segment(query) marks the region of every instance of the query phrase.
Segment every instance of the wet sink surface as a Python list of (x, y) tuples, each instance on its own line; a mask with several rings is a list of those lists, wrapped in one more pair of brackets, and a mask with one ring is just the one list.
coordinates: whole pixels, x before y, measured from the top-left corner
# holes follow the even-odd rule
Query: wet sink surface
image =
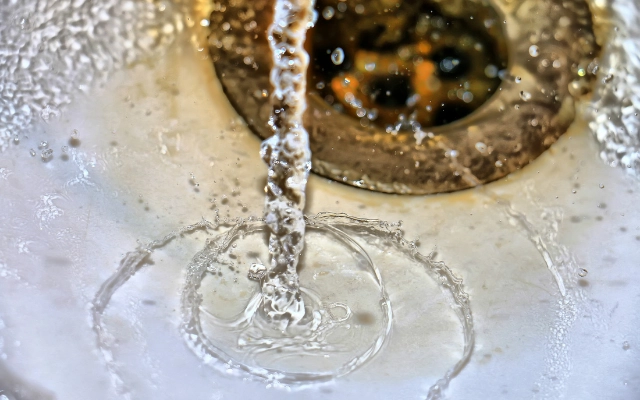
[[(121, 259), (138, 245), (202, 219), (246, 217), (261, 214), (266, 170), (258, 154), (260, 141), (242, 122), (225, 97), (204, 51), (197, 51), (188, 40), (179, 39), (162, 56), (117, 72), (103, 85), (77, 97), (64, 112), (36, 121), (27, 138), (11, 144), (0, 156), (0, 384), (0, 397), (73, 399), (278, 398), (424, 398), (428, 390), (462, 355), (462, 331), (448, 307), (435, 295), (422, 300), (397, 298), (397, 324), (382, 352), (357, 371), (331, 384), (292, 391), (228, 376), (202, 364), (186, 346), (180, 332), (180, 287), (187, 261), (204, 245), (205, 233), (188, 234), (153, 253), (146, 264), (114, 296), (105, 313), (107, 347), (98, 348), (90, 306), (101, 284), (117, 269)], [(522, 170), (481, 188), (430, 196), (401, 196), (366, 192), (313, 175), (309, 184), (308, 214), (329, 211), (402, 223), (406, 239), (417, 240), (418, 251), (444, 261), (464, 283), (473, 313), (476, 343), (471, 359), (446, 392), (450, 398), (604, 398), (631, 399), (640, 397), (640, 367), (638, 363), (640, 278), (636, 271), (640, 260), (640, 182), (603, 163), (598, 156), (599, 148), (585, 121), (579, 118), (552, 148)], [(414, 330), (411, 308), (432, 312), (433, 326), (424, 325), (424, 335)], [(391, 262), (384, 275), (399, 283), (404, 271)], [(54, 151), (52, 157), (43, 161), (39, 153), (42, 140)], [(403, 352), (417, 351), (421, 357), (405, 357)], [(559, 280), (566, 287), (562, 297)]]

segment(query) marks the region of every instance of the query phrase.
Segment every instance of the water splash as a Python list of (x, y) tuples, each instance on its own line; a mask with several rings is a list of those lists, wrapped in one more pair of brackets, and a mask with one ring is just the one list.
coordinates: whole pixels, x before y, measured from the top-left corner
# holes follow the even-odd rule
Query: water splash
[(533, 189), (530, 185), (525, 188), (525, 193), (529, 202), (536, 207), (541, 220), (539, 223), (535, 223), (523, 213), (517, 210), (506, 200), (493, 195), (491, 196), (500, 206), (513, 225), (519, 228), (534, 245), (542, 257), (558, 286), (561, 296), (555, 302), (555, 317), (549, 326), (546, 341), (545, 369), (536, 382), (535, 398), (553, 399), (562, 397), (566, 382), (572, 374), (573, 366), (571, 361), (570, 346), (572, 341), (571, 332), (579, 315), (590, 315), (597, 328), (601, 328), (602, 310), (598, 302), (588, 299), (578, 280), (584, 272), (569, 249), (558, 241), (558, 235), (564, 214), (561, 208), (545, 207), (537, 203), (533, 194)]
[[(265, 231), (265, 222), (260, 219), (239, 220), (225, 233), (207, 241), (204, 249), (194, 256), (187, 268), (187, 275), (182, 296), (182, 330), (184, 339), (191, 349), (204, 363), (224, 372), (252, 379), (258, 379), (276, 387), (303, 388), (310, 384), (328, 381), (353, 371), (375, 356), (385, 345), (392, 323), (391, 305), (385, 294), (380, 273), (359, 243), (365, 242), (375, 247), (399, 256), (403, 255), (418, 263), (439, 286), (460, 322), (464, 341), (462, 356), (429, 390), (427, 397), (431, 399), (440, 399), (452, 379), (462, 371), (472, 355), (475, 339), (469, 297), (464, 291), (463, 283), (443, 262), (435, 260), (433, 254), (426, 256), (419, 253), (414, 243), (405, 239), (398, 226), (381, 220), (357, 218), (344, 214), (322, 213), (306, 219), (307, 229), (311, 232), (334, 235), (362, 260), (364, 259), (380, 288), (382, 302), (379, 306), (382, 318), (378, 320), (378, 334), (371, 336), (365, 350), (334, 370), (323, 373), (290, 372), (253, 366), (247, 367), (246, 360), (236, 360), (223, 349), (213, 343), (216, 338), (208, 337), (202, 324), (202, 317), (211, 322), (211, 315), (202, 305), (202, 295), (198, 291), (205, 275), (216, 270), (215, 266), (226, 249), (233, 248), (234, 239), (247, 237), (250, 228)], [(91, 312), (94, 330), (98, 340), (98, 345), (110, 371), (113, 384), (123, 397), (130, 398), (130, 394), (111, 349), (112, 341), (108, 328), (103, 321), (103, 315), (113, 295), (141, 268), (146, 265), (152, 252), (187, 233), (202, 229), (213, 235), (219, 225), (217, 220), (213, 223), (204, 220), (198, 223), (184, 227), (159, 239), (143, 245), (123, 258), (118, 269), (101, 287), (94, 300)], [(280, 348), (297, 350), (302, 346), (324, 344), (322, 334), (334, 329), (349, 320), (349, 303), (334, 302), (322, 304), (322, 299), (303, 287), (301, 292), (311, 299), (306, 306), (322, 305), (321, 325), (303, 339), (285, 335), (275, 339), (273, 335), (268, 343)], [(257, 318), (261, 296), (257, 296), (252, 296), (241, 314), (229, 320), (222, 321), (217, 317), (219, 324), (246, 331), (239, 335), (241, 345), (256, 331), (247, 329)], [(260, 344), (241, 350), (252, 356), (265, 347)], [(304, 351), (310, 353), (320, 348), (306, 347)], [(273, 325), (258, 325), (268, 331)]]
[[(324, 294), (306, 287), (299, 287), (300, 295), (306, 299), (305, 318), (300, 326), (291, 326), (283, 331), (261, 312), (260, 307), (264, 299), (264, 283), (261, 291), (255, 291), (241, 312), (230, 318), (222, 318), (215, 315), (215, 310), (209, 311), (199, 290), (205, 278), (212, 273), (214, 277), (218, 277), (222, 266), (231, 264), (225, 259), (233, 254), (233, 261), (238, 259), (242, 240), (253, 235), (259, 235), (268, 230), (264, 221), (240, 221), (227, 232), (208, 241), (204, 249), (196, 254), (187, 268), (187, 277), (182, 296), (183, 333), (185, 340), (194, 353), (206, 363), (222, 371), (247, 378), (261, 379), (273, 385), (285, 385), (299, 388), (311, 384), (329, 381), (349, 373), (363, 365), (381, 349), (391, 330), (392, 318), (391, 304), (386, 294), (379, 271), (361, 246), (342, 231), (319, 218), (310, 218), (307, 222), (307, 228), (324, 238), (330, 238), (344, 246), (352, 265), (359, 269), (364, 267), (373, 278), (379, 292), (377, 312), (379, 316), (376, 330), (349, 338), (342, 336), (340, 341), (334, 343), (328, 338), (342, 328), (353, 336), (355, 330), (349, 321), (353, 306), (340, 302), (326, 303), (323, 299)], [(265, 366), (255, 360), (260, 354), (267, 363), (274, 364), (284, 357), (295, 357), (299, 365), (305, 358), (308, 371), (290, 371), (280, 368)], [(348, 355), (347, 360), (340, 365), (324, 371), (317, 363), (329, 354)], [(230, 343), (223, 336), (232, 336), (238, 347), (224, 349), (219, 343)], [(320, 261), (306, 257), (307, 268), (316, 267)], [(343, 275), (332, 275), (331, 279), (346, 280), (355, 270)], [(256, 244), (252, 242), (246, 247), (253, 252), (257, 251)], [(331, 245), (325, 240), (315, 244), (316, 247)], [(357, 290), (368, 291), (363, 282)], [(214, 325), (208, 329), (204, 327), (202, 315), (209, 326)], [(244, 267), (235, 262), (233, 268)], [(335, 314), (341, 308), (344, 315)], [(313, 280), (309, 280), (306, 285), (314, 284)], [(363, 339), (367, 346), (361, 347)]]
[(473, 326), (473, 318), (468, 294), (464, 290), (463, 280), (456, 276), (445, 263), (434, 259), (435, 254), (424, 255), (418, 252), (415, 243), (405, 239), (399, 227), (384, 221), (376, 219), (367, 219), (352, 217), (346, 214), (322, 212), (309, 221), (317, 220), (353, 232), (353, 237), (374, 239), (377, 246), (381, 245), (378, 238), (386, 238), (392, 246), (393, 251), (405, 254), (420, 264), (434, 281), (438, 283), (444, 293), (448, 298), (450, 305), (458, 318), (462, 327), (464, 342), (462, 356), (448, 371), (429, 388), (426, 399), (433, 400), (442, 399), (452, 379), (460, 373), (468, 363), (473, 353), (475, 342), (475, 334)]
[[(545, 212), (542, 218), (550, 223), (550, 228), (541, 233), (531, 222), (524, 213), (519, 212), (513, 207), (509, 201), (500, 198), (496, 200), (502, 207), (503, 211), (508, 217), (513, 226), (518, 226), (525, 232), (528, 239), (533, 243), (543, 259), (548, 269), (551, 273), (557, 285), (560, 292), (564, 298), (567, 294), (567, 290), (561, 273), (561, 269), (566, 269), (572, 259), (565, 248), (558, 248), (556, 237), (558, 232), (559, 222), (557, 213)], [(552, 252), (557, 254), (552, 256)], [(561, 214), (563, 212), (557, 211)]]

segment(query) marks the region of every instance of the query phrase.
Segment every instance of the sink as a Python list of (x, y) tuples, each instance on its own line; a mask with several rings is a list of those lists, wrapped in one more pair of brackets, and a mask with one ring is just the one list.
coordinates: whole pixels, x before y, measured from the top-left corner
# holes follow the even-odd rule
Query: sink
[[(260, 140), (230, 103), (214, 70), (203, 40), (208, 22), (199, 12), (205, 4), (126, 2), (118, 14), (111, 3), (99, 1), (65, 7), (56, 4), (35, 13), (16, 3), (2, 4), (0, 11), (13, 24), (0, 29), (1, 37), (44, 31), (41, 18), (68, 25), (40, 51), (54, 60), (36, 75), (0, 72), (0, 85), (15, 92), (53, 77), (43, 96), (20, 97), (35, 100), (32, 118), (5, 120), (0, 142), (0, 399), (216, 399), (259, 398), (268, 399), (425, 398), (431, 387), (464, 359), (442, 397), (460, 399), (497, 398), (640, 399), (639, 327), (640, 277), (635, 271), (640, 260), (640, 184), (634, 174), (633, 155), (616, 158), (616, 148), (631, 149), (614, 119), (598, 119), (617, 99), (613, 84), (624, 84), (605, 70), (628, 71), (627, 85), (636, 85), (637, 69), (619, 67), (621, 47), (604, 47), (598, 90), (578, 103), (576, 119), (555, 144), (526, 166), (498, 180), (466, 190), (428, 195), (385, 194), (352, 187), (312, 173), (308, 186), (307, 214), (342, 213), (358, 218), (388, 221), (411, 246), (430, 260), (427, 264), (397, 257), (362, 239), (386, 284), (394, 315), (391, 331), (380, 351), (355, 371), (329, 382), (299, 386), (246, 376), (207, 362), (185, 342), (181, 313), (181, 293), (189, 262), (210, 239), (226, 232), (239, 220), (262, 216), (266, 168), (259, 155)], [(465, 356), (465, 333), (449, 295), (435, 282), (431, 263), (442, 263), (461, 281), (471, 309), (474, 344), (468, 360)], [(594, 0), (592, 7), (612, 7), (613, 21), (620, 22), (609, 43), (620, 43), (637, 65), (637, 49), (614, 38), (634, 35), (633, 21), (622, 11), (637, 12), (636, 7), (617, 0), (606, 5)], [(78, 50), (66, 39), (89, 15), (112, 46), (87, 34)], [(135, 267), (103, 305), (95, 300), (115, 273), (127, 264)], [(639, 107), (636, 97), (624, 97), (623, 118), (629, 124)], [(114, 49), (122, 52), (75, 63), (64, 54), (105, 53)], [(122, 31), (132, 26), (131, 37), (107, 36), (106, 20)], [(14, 97), (2, 94), (2, 110), (20, 111)], [(153, 43), (135, 37), (137, 30), (152, 33)], [(2, 44), (10, 53), (32, 48)], [(173, 232), (171, 240), (148, 247)], [(112, 59), (112, 65), (96, 65), (96, 61)]]

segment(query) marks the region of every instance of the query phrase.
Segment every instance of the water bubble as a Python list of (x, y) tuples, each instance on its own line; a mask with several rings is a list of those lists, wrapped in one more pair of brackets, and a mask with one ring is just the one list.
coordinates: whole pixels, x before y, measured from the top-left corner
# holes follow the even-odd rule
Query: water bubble
[(533, 57), (537, 57), (539, 54), (539, 50), (538, 46), (534, 45), (531, 45), (529, 48), (529, 54)]
[(521, 91), (520, 94), (520, 96), (523, 101), (527, 101), (531, 99), (532, 95), (528, 92), (525, 91)]
[(480, 153), (484, 153), (487, 151), (487, 147), (485, 143), (481, 142), (477, 142), (475, 145), (475, 147)]
[(339, 65), (343, 63), (345, 57), (344, 52), (342, 48), (338, 47), (332, 52), (331, 57), (332, 62), (336, 65)]
[(268, 96), (268, 91), (265, 89), (259, 90), (261, 89), (258, 89), (254, 91), (254, 97), (259, 98), (267, 98)]
[(578, 275), (581, 277), (586, 277), (588, 275), (588, 271), (586, 269), (582, 268), (580, 270), (579, 268)]
[(622, 344), (622, 347), (624, 351), (629, 350), (631, 346), (630, 345), (628, 341), (624, 341)]
[(485, 75), (489, 78), (494, 78), (498, 76), (498, 68), (494, 65), (490, 64), (486, 66), (484, 70)]
[(517, 83), (521, 83), (522, 79), (522, 78), (518, 76), (519, 77), (515, 77), (515, 82)]
[(335, 15), (335, 11), (333, 7), (328, 6), (324, 8), (322, 12), (322, 15), (324, 19), (329, 20)]

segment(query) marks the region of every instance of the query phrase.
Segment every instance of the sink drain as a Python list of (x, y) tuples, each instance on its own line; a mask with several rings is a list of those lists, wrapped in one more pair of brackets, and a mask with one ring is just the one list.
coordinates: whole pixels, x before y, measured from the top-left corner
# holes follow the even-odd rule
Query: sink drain
[[(501, 178), (529, 163), (556, 141), (574, 119), (574, 98), (587, 92), (597, 69), (596, 56), (599, 48), (595, 41), (589, 8), (584, 0), (523, 1), (517, 4), (476, 0), (403, 1), (317, 0), (318, 21), (309, 33), (306, 47), (310, 55), (308, 102), (304, 123), (310, 135), (314, 172), (350, 185), (386, 193), (425, 194), (460, 190)], [(229, 0), (216, 3), (211, 18), (210, 48), (217, 74), (230, 101), (257, 134), (264, 139), (273, 133), (268, 127), (271, 57), (265, 33), (272, 19), (273, 0)]]

